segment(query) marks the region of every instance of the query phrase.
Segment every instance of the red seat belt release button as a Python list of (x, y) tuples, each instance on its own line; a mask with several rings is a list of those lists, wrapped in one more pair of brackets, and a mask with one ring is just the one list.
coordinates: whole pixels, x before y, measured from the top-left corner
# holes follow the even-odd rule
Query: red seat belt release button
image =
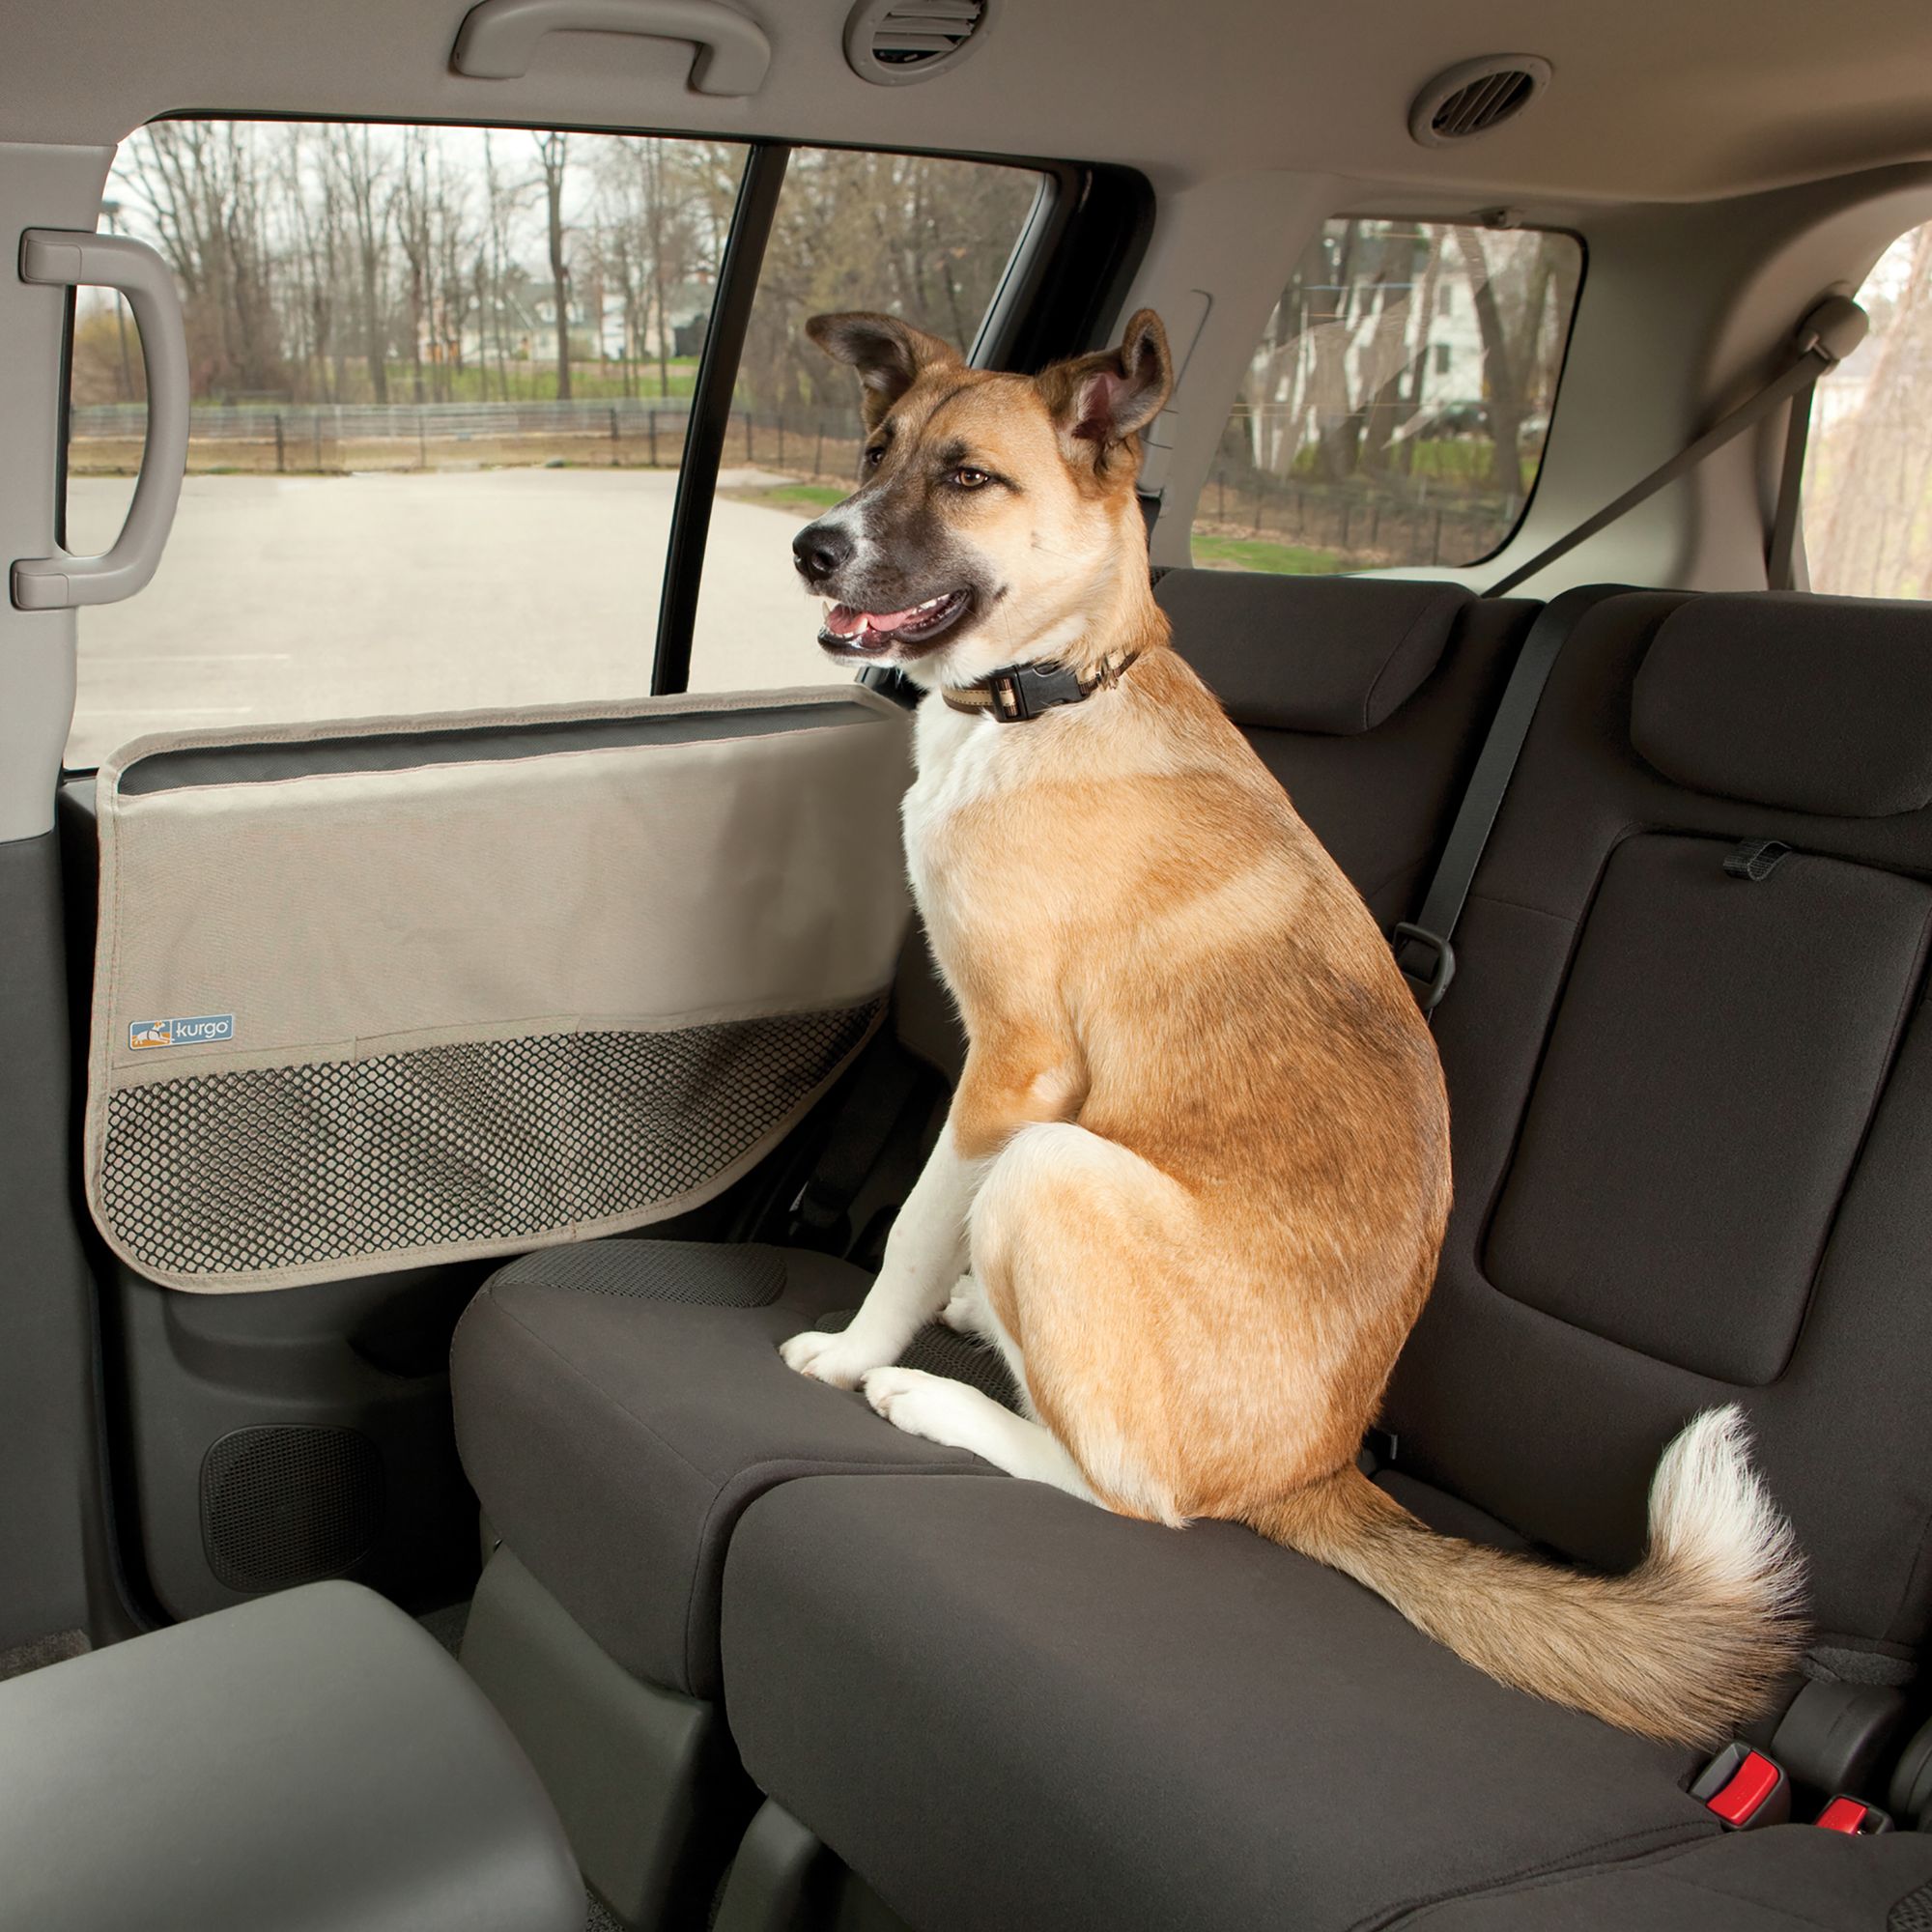
[(1784, 1770), (1772, 1759), (1742, 1742), (1734, 1742), (1717, 1754), (1690, 1789), (1691, 1797), (1701, 1800), (1728, 1830), (1741, 1831), (1788, 1822), (1791, 1810), (1791, 1788)]
[(1893, 1831), (1893, 1821), (1885, 1811), (1855, 1797), (1839, 1795), (1831, 1799), (1813, 1822), (1817, 1827), (1848, 1835), (1876, 1835)]

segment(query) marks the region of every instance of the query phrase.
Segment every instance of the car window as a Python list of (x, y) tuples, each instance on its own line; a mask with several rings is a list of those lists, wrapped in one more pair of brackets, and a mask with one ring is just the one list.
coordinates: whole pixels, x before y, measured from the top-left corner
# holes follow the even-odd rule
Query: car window
[(1294, 574), (1476, 562), (1505, 543), (1526, 507), (1541, 461), (1583, 267), (1581, 242), (1568, 234), (1446, 223), (1350, 218), (1328, 220), (1295, 266), (1251, 360), (1196, 510), (1191, 543), (1196, 565)]
[(793, 570), (789, 544), (797, 529), (856, 488), (861, 431), (856, 378), (803, 338), (803, 324), (814, 313), (843, 309), (887, 310), (970, 352), (1042, 191), (1043, 177), (1027, 169), (942, 158), (852, 151), (798, 149), (790, 156), (748, 325), (711, 524), (692, 647), (691, 689), (716, 690), (851, 679), (851, 667), (828, 661), (814, 646), (818, 608), (803, 594)]
[[(436, 127), (166, 121), (136, 131), (116, 155), (99, 225), (152, 242), (173, 266), (187, 325), (193, 404), (186, 482), (159, 574), (139, 597), (79, 613), (78, 694), (68, 761), (85, 766), (147, 730), (629, 696), (648, 690), (667, 542), (694, 381), (746, 149), (732, 143)], [(66, 517), (70, 550), (104, 549), (119, 528), (139, 461), (145, 420), (139, 345), (118, 298), (81, 291), (73, 329)]]
[(1804, 480), (1804, 539), (1812, 588), (1822, 592), (1903, 599), (1932, 598), (1932, 223), (1902, 235), (1882, 256), (1857, 296), (1872, 321), (1869, 338), (1860, 352), (1828, 373), (1817, 385)]

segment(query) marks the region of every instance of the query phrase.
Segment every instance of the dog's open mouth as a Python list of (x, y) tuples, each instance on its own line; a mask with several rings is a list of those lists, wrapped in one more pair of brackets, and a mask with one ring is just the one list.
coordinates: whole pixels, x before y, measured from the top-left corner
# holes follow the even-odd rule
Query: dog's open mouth
[(882, 612), (859, 610), (841, 603), (831, 606), (819, 634), (819, 642), (827, 649), (857, 655), (880, 655), (895, 647), (927, 643), (953, 626), (968, 610), (973, 600), (970, 589), (960, 588), (944, 592), (902, 610)]

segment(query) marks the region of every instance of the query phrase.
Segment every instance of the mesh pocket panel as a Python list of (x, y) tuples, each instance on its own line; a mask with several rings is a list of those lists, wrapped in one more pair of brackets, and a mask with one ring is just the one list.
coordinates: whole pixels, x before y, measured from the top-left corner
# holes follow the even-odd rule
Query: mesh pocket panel
[(542, 1251), (521, 1258), (494, 1277), (501, 1285), (526, 1284), (582, 1293), (682, 1304), (747, 1308), (765, 1307), (778, 1298), (786, 1281), (781, 1251), (767, 1246), (638, 1239), (613, 1239)]
[(655, 1032), (557, 1034), (427, 1048), (356, 1062), (328, 1062), (160, 1081), (114, 1093), (108, 1104), (99, 1190), (104, 1224), (136, 1264), (163, 1274), (221, 1277), (348, 1264), (368, 1256), (504, 1243), (648, 1212), (716, 1179), (774, 1129), (863, 1039), (883, 1003), (859, 1008)]
[(1932, 1882), (1921, 1886), (1893, 1904), (1889, 1914), (1887, 1923), (1888, 1932), (1932, 1932)]

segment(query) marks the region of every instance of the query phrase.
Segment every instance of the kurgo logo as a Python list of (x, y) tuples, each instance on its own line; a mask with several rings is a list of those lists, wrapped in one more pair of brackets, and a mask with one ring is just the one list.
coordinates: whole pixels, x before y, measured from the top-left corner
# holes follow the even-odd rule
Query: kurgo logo
[(155, 1048), (233, 1040), (235, 1031), (234, 1014), (216, 1014), (129, 1023), (129, 1046), (133, 1049)]

